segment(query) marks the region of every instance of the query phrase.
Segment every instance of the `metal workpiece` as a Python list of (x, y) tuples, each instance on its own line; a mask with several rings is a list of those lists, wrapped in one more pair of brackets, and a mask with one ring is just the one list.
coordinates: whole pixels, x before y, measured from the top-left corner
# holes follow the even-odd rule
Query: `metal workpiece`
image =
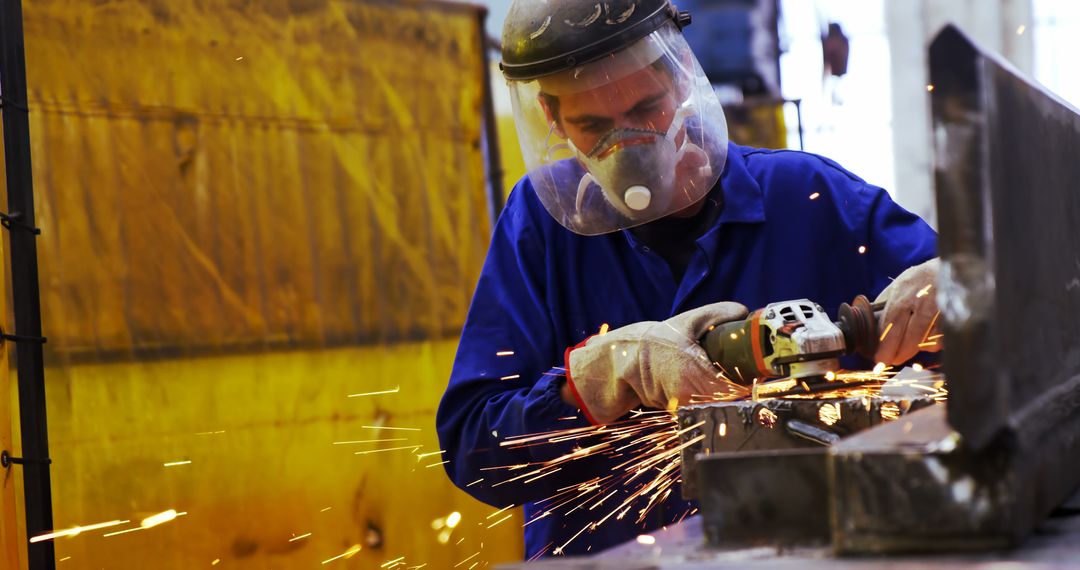
[(826, 447), (719, 453), (699, 456), (695, 471), (697, 477), (705, 543), (711, 547), (773, 545), (779, 547), (823, 545), (830, 542), (829, 503)]
[(699, 455), (721, 453), (820, 448), (850, 435), (935, 403), (931, 397), (905, 398), (864, 397), (824, 399), (778, 399), (702, 404), (679, 408), (678, 413), (682, 444), (701, 438), (700, 442), (689, 445), (682, 451), (683, 494), (684, 498), (700, 498), (699, 484), (711, 485), (708, 480), (700, 481), (696, 474)]
[(702, 516), (691, 517), (681, 523), (667, 527), (642, 538), (588, 557), (558, 557), (532, 562), (523, 562), (497, 567), (501, 570), (519, 569), (524, 570), (695, 570), (787, 568), (802, 570), (906, 570), (991, 568), (1017, 570), (1074, 567), (1080, 558), (1080, 514), (1073, 510), (1048, 519), (1040, 525), (1041, 530), (1017, 549), (1006, 551), (919, 554), (900, 558), (867, 556), (835, 558), (828, 547), (726, 546), (718, 549), (704, 546), (704, 521)]
[(939, 247), (942, 260), (938, 296), (945, 336), (944, 369), (949, 381), (948, 420), (972, 449), (985, 448), (1008, 432), (1031, 443), (1080, 410), (1080, 278), (1080, 204), (1075, 185), (1080, 176), (1080, 112), (1011, 67), (1006, 61), (981, 49), (951, 25), (943, 30), (930, 47), (936, 185), (940, 225)]
[(832, 476), (833, 544), (838, 553), (864, 553), (922, 551), (944, 551), (1001, 548), (1012, 545), (1019, 537), (1012, 530), (1011, 507), (1016, 491), (1008, 453), (971, 453), (963, 448), (959, 434), (947, 424), (944, 407), (938, 406), (911, 415), (897, 422), (857, 435), (840, 442), (830, 450), (830, 467)]
[(1076, 488), (1075, 479), (1080, 470), (1080, 443), (1074, 435), (1080, 430), (1080, 416), (1075, 415), (1059, 425), (1055, 432), (1034, 443), (1005, 438), (977, 452), (966, 446), (961, 435), (948, 424), (944, 407), (938, 406), (912, 414), (901, 420), (843, 440), (829, 450), (832, 488), (833, 543), (836, 553), (847, 554), (985, 550), (1017, 546)]

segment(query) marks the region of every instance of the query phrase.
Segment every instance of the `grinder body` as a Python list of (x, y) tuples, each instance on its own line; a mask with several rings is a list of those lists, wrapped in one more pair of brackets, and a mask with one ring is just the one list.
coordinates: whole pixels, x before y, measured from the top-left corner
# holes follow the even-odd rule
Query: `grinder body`
[(806, 299), (774, 303), (752, 312), (745, 320), (719, 324), (700, 340), (710, 358), (731, 381), (746, 385), (778, 378), (819, 378), (839, 367), (838, 357), (855, 352), (871, 357), (877, 346), (877, 321), (875, 309), (864, 296), (859, 296), (852, 303), (841, 305), (838, 322), (831, 321), (821, 306)]

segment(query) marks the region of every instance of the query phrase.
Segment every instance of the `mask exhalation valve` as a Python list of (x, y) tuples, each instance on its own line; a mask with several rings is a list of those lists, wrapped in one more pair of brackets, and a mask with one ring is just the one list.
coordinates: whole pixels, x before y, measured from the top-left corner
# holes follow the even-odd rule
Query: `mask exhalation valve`
[(629, 187), (624, 194), (624, 201), (628, 207), (636, 211), (642, 211), (648, 208), (652, 197), (651, 192), (646, 186), (639, 185)]

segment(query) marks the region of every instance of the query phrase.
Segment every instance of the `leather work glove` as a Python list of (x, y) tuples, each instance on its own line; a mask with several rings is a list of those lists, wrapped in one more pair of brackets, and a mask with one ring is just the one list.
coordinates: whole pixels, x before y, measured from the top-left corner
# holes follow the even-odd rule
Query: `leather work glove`
[(584, 344), (567, 351), (567, 383), (578, 405), (592, 424), (604, 424), (615, 420), (641, 404), (652, 408), (665, 409), (675, 400), (679, 403), (687, 403), (692, 395), (711, 395), (726, 384), (719, 368), (710, 362), (698, 340), (714, 325), (744, 318), (748, 309), (737, 303), (723, 302), (709, 305), (682, 313), (662, 322), (650, 321), (634, 323), (588, 339)]
[(935, 352), (940, 350), (943, 346), (938, 327), (938, 312), (935, 290), (940, 259), (935, 258), (903, 271), (878, 297), (876, 302), (887, 301), (879, 326), (881, 340), (874, 359), (889, 365), (899, 364), (909, 360), (921, 351)]

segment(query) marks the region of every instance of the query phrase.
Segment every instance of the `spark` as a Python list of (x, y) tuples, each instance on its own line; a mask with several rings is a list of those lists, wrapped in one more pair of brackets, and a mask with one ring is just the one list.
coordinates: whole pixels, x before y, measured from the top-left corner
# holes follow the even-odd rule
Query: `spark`
[(243, 60), (244, 58), (244, 56), (239, 56), (234, 60), (238, 62)]
[(486, 518), (490, 520), (492, 518), (504, 512), (509, 509), (514, 508), (515, 505), (511, 504), (498, 510), (491, 514), (486, 517)]
[(362, 444), (375, 443), (394, 442), (407, 441), (409, 438), (388, 438), (384, 439), (360, 440), (356, 440), (342, 441), (332, 442), (332, 445), (343, 445)]
[(478, 551), (453, 566), (456, 568), (464, 564), (466, 562), (479, 555), (481, 553)]
[(778, 417), (776, 413), (767, 408), (763, 407), (759, 409), (758, 417), (759, 423), (763, 426), (769, 428), (775, 427)]
[(484, 481), (484, 478), (481, 478), (468, 484), (466, 487), (470, 487)]
[(179, 513), (173, 509), (168, 510), (145, 518), (140, 522), (140, 526), (145, 529), (154, 527), (176, 519), (176, 518), (188, 514), (184, 511)]
[(505, 376), (500, 378), (500, 380), (506, 381), (507, 380), (511, 380), (520, 379), (521, 375), (519, 374), (513, 374), (515, 375), (511, 375)]
[(515, 354), (514, 351), (510, 350), (504, 350), (506, 351), (502, 351), (496, 352), (496, 356), (503, 357), (508, 356), (512, 356)]
[(809, 197), (810, 200), (815, 200), (819, 198), (821, 194), (818, 192), (813, 192)]
[(348, 398), (361, 397), (390, 394), (398, 393), (400, 390), (400, 386), (393, 389), (387, 390), (364, 393), (351, 394), (347, 396)]
[(213, 435), (222, 434), (226, 433), (225, 430), (219, 430), (221, 431), (216, 431), (198, 432), (194, 435), (198, 436)]
[(648, 535), (639, 535), (636, 540), (640, 544), (647, 545), (651, 545), (655, 544), (656, 540), (654, 536)]
[(294, 542), (312, 536), (312, 532), (308, 532), (308, 533), (297, 536), (294, 537), (288, 540), (288, 542)]
[(1019, 25), (1016, 31), (1017, 36), (1018, 35), (1023, 35), (1026, 29), (1026, 25), (1020, 24), (1022, 25)]
[(134, 527), (132, 528), (105, 534), (104, 533), (103, 537), (110, 537), (128, 533), (133, 532), (145, 530), (141, 527)]
[(901, 411), (898, 405), (894, 402), (886, 402), (881, 405), (880, 411), (881, 417), (883, 421), (892, 421), (897, 419), (900, 417)]
[(925, 87), (928, 92), (932, 92), (934, 89), (935, 88), (933, 84), (929, 84)]
[(599, 331), (598, 335), (601, 336), (606, 335), (609, 330), (609, 324), (607, 323), (603, 323), (600, 328)]
[(918, 344), (917, 346), (921, 348), (928, 348), (936, 346), (939, 343), (936, 341), (929, 341), (927, 342), (923, 342)]
[(361, 545), (355, 544), (343, 553), (328, 559), (321, 562), (324, 565), (336, 560), (344, 558), (347, 559), (352, 557), (362, 549)]
[[(933, 331), (937, 321), (940, 316), (940, 311), (937, 311), (932, 319), (923, 336), (923, 341), (926, 342)], [(938, 337), (943, 336), (942, 334)]]
[(840, 421), (841, 417), (841, 410), (839, 405), (835, 405), (831, 403), (826, 403), (819, 408), (819, 420), (826, 425), (831, 426)]
[(726, 437), (727, 433), (727, 426), (726, 422), (724, 422), (719, 425), (718, 430), (718, 435), (721, 437)]
[(320, 512), (326, 512), (332, 509), (332, 507), (328, 507), (321, 509)]
[(490, 529), (507, 520), (511, 518), (514, 514), (510, 513), (501, 518), (487, 526), (487, 529)]
[(427, 465), (426, 464), (425, 468), (429, 468), (438, 466), (443, 465), (449, 463), (449, 460), (444, 460), (444, 461)]
[(886, 327), (879, 339), (879, 341), (883, 342), (888, 335), (892, 328), (894, 323), (893, 322), (889, 322)]
[(391, 565), (395, 565), (399, 562), (404, 560), (405, 556), (402, 556), (395, 559), (386, 562), (381, 565), (381, 567), (385, 568)]
[(440, 455), (446, 452), (446, 450), (439, 450), (441, 451), (425, 453), (421, 454), (417, 454), (417, 458), (420, 459), (432, 456)]
[(366, 450), (355, 452), (354, 451), (354, 455), (364, 455), (368, 454), (385, 452), (405, 450), (416, 450), (420, 448), (420, 446), (403, 446), (401, 447), (388, 448), (382, 449)]
[(447, 516), (446, 521), (446, 526), (450, 528), (455, 528), (460, 522), (462, 518), (461, 514), (455, 510)]
[(874, 367), (872, 373), (876, 375), (882, 374), (887, 368), (887, 365), (883, 362), (878, 362)]
[(731, 332), (730, 337), (732, 340), (736, 340), (738, 339), (738, 335), (736, 333), (732, 333)]
[(76, 526), (69, 529), (55, 531), (30, 538), (28, 542), (33, 543), (40, 542), (66, 536), (72, 537), (80, 534), (84, 532), (117, 526), (123, 524), (129, 523), (129, 520), (115, 520), (107, 522)]
[(220, 563), (220, 559), (214, 559), (211, 563), (212, 566), (215, 566)]
[(933, 284), (928, 284), (923, 288), (919, 291), (917, 292), (916, 296), (917, 298), (921, 298), (925, 296), (929, 293), (933, 286)]
[(447, 544), (451, 535), (452, 529), (443, 529), (438, 536), (437, 539), (440, 544)]
[(72, 558), (69, 556), (65, 557), (64, 557), (58, 560), (58, 562), (62, 562), (68, 560), (69, 560)]
[(386, 430), (409, 431), (420, 431), (422, 430), (419, 428), (397, 427), (385, 426), (362, 426), (362, 429), (381, 430)]
[(920, 364), (918, 363), (914, 363), (911, 368), (915, 371), (923, 371), (924, 367)]
[(836, 373), (833, 371), (827, 371), (825, 375), (825, 379), (830, 382), (835, 381), (836, 379)]
[(860, 245), (858, 249), (858, 253), (861, 254), (865, 254), (867, 250), (867, 247), (864, 245)]

